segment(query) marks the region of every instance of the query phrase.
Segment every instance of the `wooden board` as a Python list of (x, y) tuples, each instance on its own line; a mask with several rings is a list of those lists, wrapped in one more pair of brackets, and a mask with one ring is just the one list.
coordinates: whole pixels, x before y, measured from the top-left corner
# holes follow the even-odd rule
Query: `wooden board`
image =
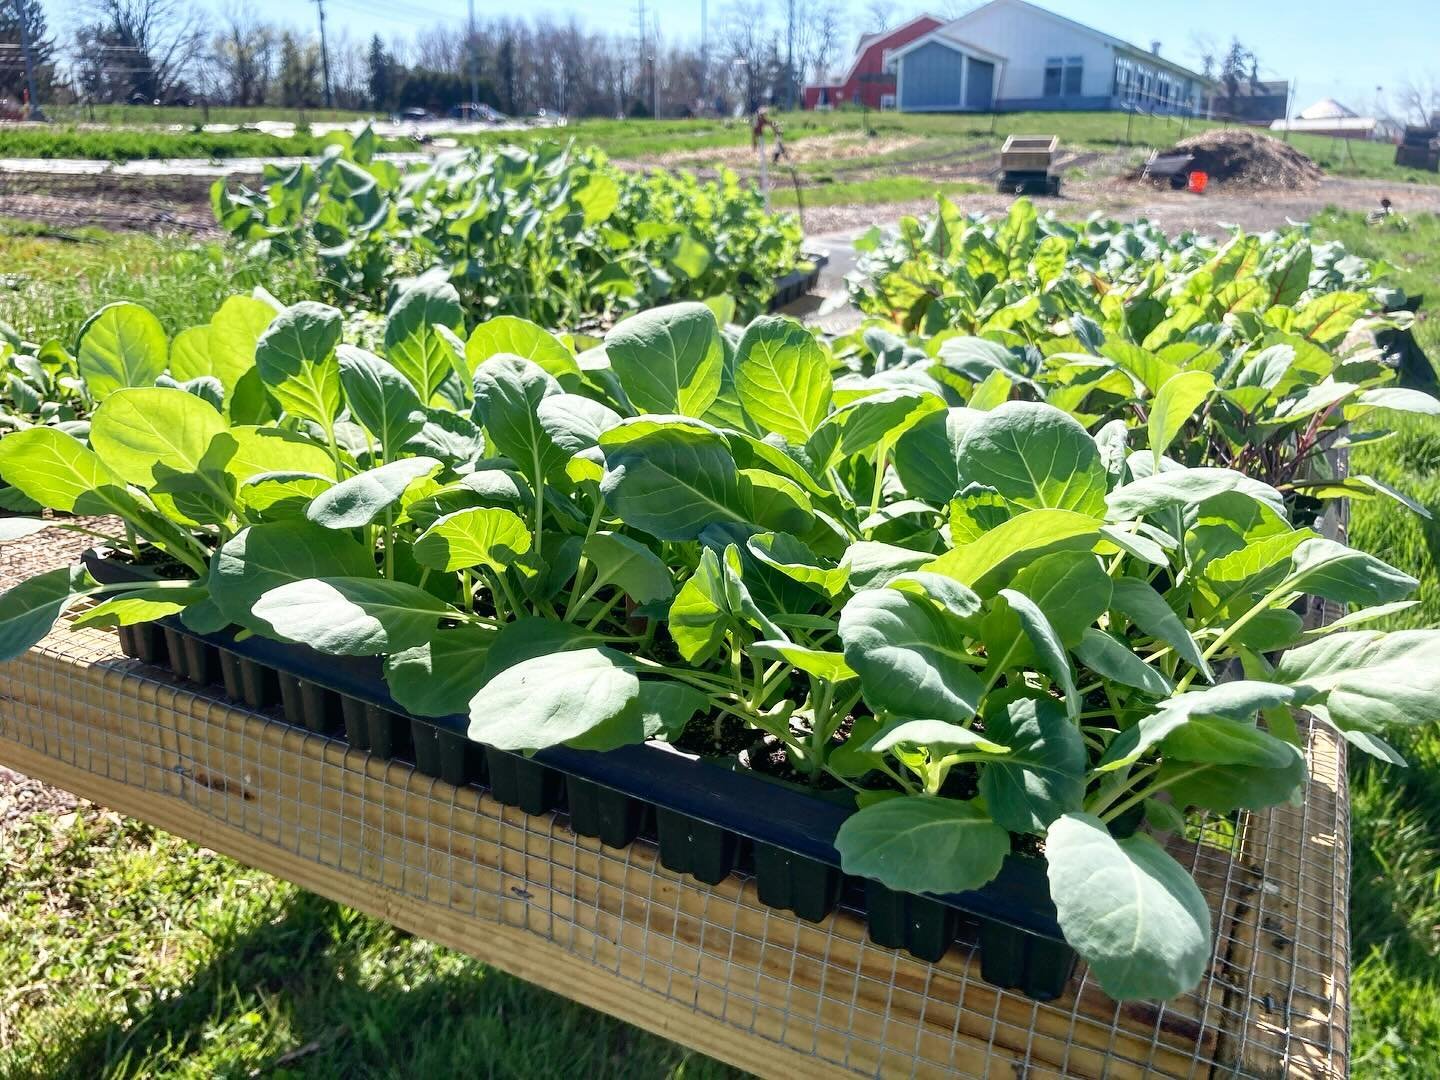
[[(1192, 844), (1182, 851), (1214, 903), (1217, 963), (1199, 992), (1166, 1004), (1117, 1006), (1081, 977), (1061, 1000), (1043, 1005), (981, 983), (974, 947), (963, 942), (935, 965), (871, 944), (853, 912), (812, 925), (758, 904), (751, 881), (735, 876), (713, 889), (665, 870), (645, 842), (617, 851), (571, 833), (563, 816), (528, 817), (474, 787), (456, 788), (233, 705), (215, 690), (192, 688), (118, 656), (112, 634), (60, 631), (26, 656), (0, 667), (0, 762), (152, 823), (684, 1044), (765, 1076), (1194, 1077), (1228, 1075), (1344, 1075), (1344, 967), (1330, 964), (1326, 981), (1311, 976), (1335, 957), (1313, 955), (1330, 926), (1344, 927), (1344, 851), (1321, 851), (1331, 870), (1315, 875), (1291, 847), (1285, 860), (1269, 816), (1253, 816), (1242, 826), (1241, 849), (1252, 862), (1263, 837), (1274, 864), (1242, 872), (1218, 848)], [(1311, 750), (1331, 784), (1330, 801), (1308, 820), (1332, 828), (1344, 779), (1334, 740), (1317, 738)], [(1255, 1007), (1267, 995), (1285, 1010)], [(1304, 1024), (1303, 1052), (1297, 1052), (1296, 1024)]]

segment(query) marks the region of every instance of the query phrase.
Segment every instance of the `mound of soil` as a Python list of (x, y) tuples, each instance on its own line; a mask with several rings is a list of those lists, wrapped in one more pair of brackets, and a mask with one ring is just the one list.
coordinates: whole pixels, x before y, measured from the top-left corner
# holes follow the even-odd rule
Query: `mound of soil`
[[(1183, 139), (1161, 154), (1189, 154), (1194, 157), (1189, 169), (1207, 172), (1210, 183), (1255, 189), (1296, 190), (1309, 187), (1324, 177), (1323, 171), (1313, 160), (1290, 145), (1261, 132), (1250, 130), (1214, 130)], [(1139, 179), (1138, 170), (1133, 177)]]

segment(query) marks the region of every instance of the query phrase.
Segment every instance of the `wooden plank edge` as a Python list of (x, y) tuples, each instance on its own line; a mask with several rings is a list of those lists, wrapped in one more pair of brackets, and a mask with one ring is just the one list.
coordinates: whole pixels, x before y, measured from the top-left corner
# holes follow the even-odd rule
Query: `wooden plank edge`
[(449, 908), (376, 888), (345, 873), (311, 862), (269, 845), (242, 830), (217, 822), (173, 796), (142, 790), (88, 772), (6, 739), (0, 739), (0, 760), (10, 768), (214, 850), (240, 862), (470, 956), (500, 970), (714, 1058), (763, 1077), (846, 1077), (862, 1075), (764, 1038), (737, 1030), (721, 1020), (695, 1011), (576, 959), (560, 946), (539, 939), (529, 931), (497, 922), (484, 924), (482, 935)]

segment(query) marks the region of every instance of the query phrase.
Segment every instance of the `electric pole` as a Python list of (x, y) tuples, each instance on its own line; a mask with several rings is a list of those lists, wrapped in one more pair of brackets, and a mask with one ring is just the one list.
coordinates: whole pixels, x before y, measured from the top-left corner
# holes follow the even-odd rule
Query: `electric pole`
[(466, 110), (471, 120), (475, 120), (474, 113), (475, 107), (478, 103), (478, 73), (475, 52), (475, 13), (474, 0), (469, 0), (468, 9), (468, 36), (466, 48), (467, 67), (470, 75), (470, 109)]
[(786, 90), (785, 97), (787, 109), (793, 110), (795, 106), (794, 98), (796, 82), (794, 66), (795, 13), (795, 0), (787, 0), (787, 47), (786, 70)]
[(37, 92), (33, 58), (28, 37), (27, 22), (29, 12), (27, 0), (13, 0), (12, 6), (16, 13), (20, 48), (23, 57), (28, 95), (28, 120), (43, 120), (44, 116), (38, 105)]
[(700, 8), (701, 28), (700, 53), (700, 96), (703, 104), (708, 100), (708, 9), (707, 0), (701, 0)]
[(319, 25), (322, 54), (322, 63), (325, 103), (327, 109), (333, 109), (333, 101), (325, 26), (324, 0), (315, 0), (319, 15)]

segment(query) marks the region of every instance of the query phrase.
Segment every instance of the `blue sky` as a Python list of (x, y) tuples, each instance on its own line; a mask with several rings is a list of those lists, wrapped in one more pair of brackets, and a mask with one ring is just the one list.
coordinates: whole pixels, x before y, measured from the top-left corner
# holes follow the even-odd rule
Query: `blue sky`
[[(1389, 0), (1371, 5), (1339, 0), (1050, 0), (1043, 6), (1138, 44), (1160, 39), (1163, 53), (1183, 62), (1196, 62), (1191, 40), (1198, 33), (1224, 43), (1236, 32), (1261, 55), (1262, 77), (1296, 79), (1298, 108), (1329, 95), (1362, 113), (1373, 112), (1377, 85), (1388, 94), (1409, 79), (1430, 76), (1440, 83), (1440, 27), (1435, 0)], [(353, 36), (405, 36), (449, 19), (459, 24), (466, 16), (467, 0), (326, 0), (329, 25), (342, 26)], [(475, 0), (477, 17), (514, 14), (566, 17), (575, 12), (584, 24), (614, 32), (634, 32), (636, 0), (530, 0), (522, 5)], [(647, 0), (647, 7), (668, 39), (699, 39), (701, 0)], [(315, 26), (315, 9), (310, 0), (250, 0), (258, 13), (281, 24)], [(838, 0), (846, 15), (847, 51), (855, 35), (867, 28), (865, 0)], [(66, 25), (75, 6), (68, 0), (47, 0), (53, 24)], [(708, 0), (712, 27), (723, 17), (728, 0)], [(784, 18), (785, 0), (767, 0), (777, 24)], [(895, 6), (896, 23), (921, 9), (904, 3)], [(945, 12), (945, 0), (932, 0), (937, 14)], [(207, 0), (217, 11), (226, 0)]]

